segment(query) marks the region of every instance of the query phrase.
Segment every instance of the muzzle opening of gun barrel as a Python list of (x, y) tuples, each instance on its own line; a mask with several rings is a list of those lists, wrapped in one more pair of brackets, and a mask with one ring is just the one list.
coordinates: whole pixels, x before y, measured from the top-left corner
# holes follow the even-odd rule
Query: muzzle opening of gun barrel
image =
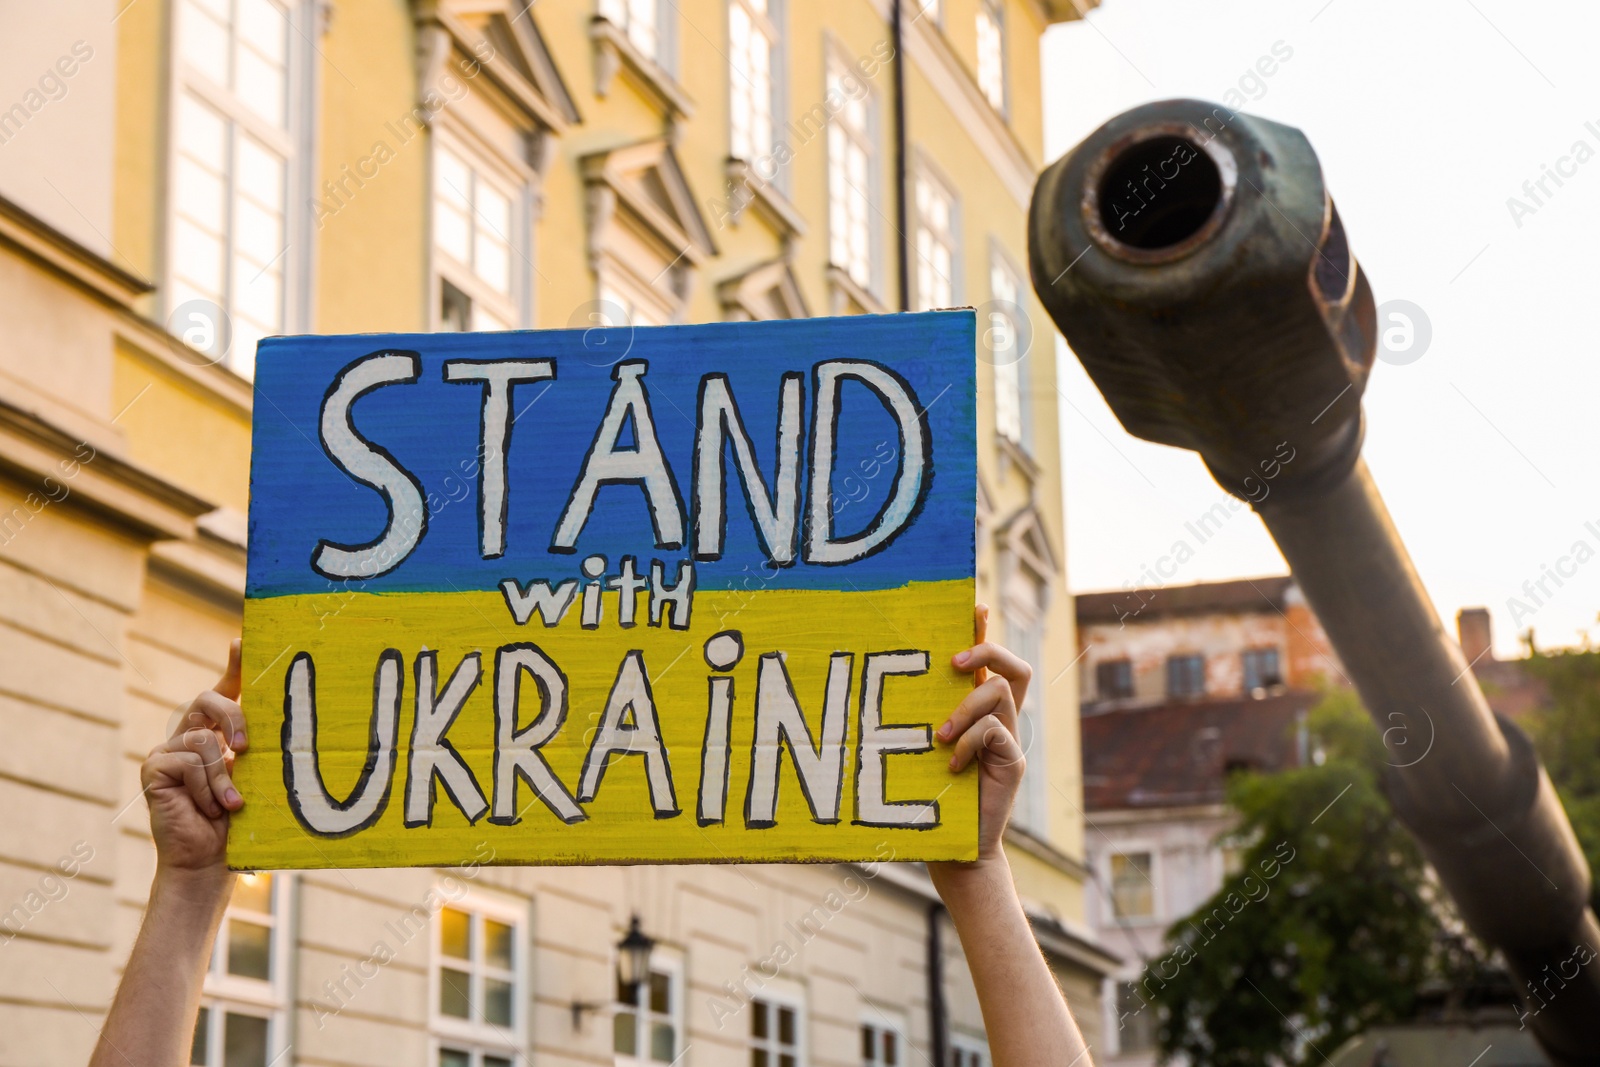
[(1109, 147), (1088, 176), (1084, 208), (1085, 221), (1094, 241), (1119, 258), (1133, 262), (1160, 263), (1180, 257), (1207, 241), (1220, 225), (1233, 191), (1233, 158), (1213, 141), (1203, 144), (1170, 126), (1146, 129)]

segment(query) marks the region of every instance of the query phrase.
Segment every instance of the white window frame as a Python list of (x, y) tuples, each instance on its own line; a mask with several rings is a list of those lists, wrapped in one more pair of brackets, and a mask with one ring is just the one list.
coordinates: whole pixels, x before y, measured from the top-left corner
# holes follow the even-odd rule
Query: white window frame
[[(164, 210), (161, 303), (163, 318), (169, 318), (185, 301), (176, 299), (179, 282), (177, 258), (179, 219), (183, 206), (175, 188), (180, 156), (179, 129), (183, 100), (188, 96), (221, 118), (225, 126), (227, 165), (224, 181), (223, 265), (219, 305), (233, 334), (232, 320), (237, 317), (234, 282), (237, 235), (233, 219), (235, 198), (238, 194), (238, 144), (240, 129), (283, 160), (281, 213), (284, 248), (266, 268), (280, 270), (279, 317), (275, 332), (283, 335), (305, 331), (308, 318), (312, 234), (307, 200), (314, 172), (315, 67), (309, 32), (315, 30), (317, 0), (272, 0), (285, 17), (284, 126), (275, 127), (248, 107), (236, 93), (185, 62), (182, 45), (185, 19), (193, 16), (179, 0), (171, 5), (169, 49), (171, 88), (167, 108), (166, 166), (169, 176)], [(243, 377), (252, 379), (255, 353), (234, 342), (219, 363)], [(220, 0), (228, 6), (229, 64), (233, 58), (237, 0)]]
[[(882, 195), (881, 109), (878, 96), (870, 82), (863, 78), (837, 44), (831, 43), (826, 50), (824, 81), (831, 91), (835, 78), (853, 77), (865, 90), (861, 102), (864, 120), (858, 129), (848, 123), (848, 106), (841, 109), (827, 127), (828, 179), (828, 257), (830, 265), (843, 272), (856, 285), (875, 298), (881, 298), (884, 286), (884, 243), (880, 221), (883, 217)], [(849, 214), (854, 196), (859, 198), (866, 244), (863, 278), (854, 271), (853, 249), (841, 260), (837, 247), (840, 238), (835, 225), (836, 203), (842, 201), (844, 213)], [(858, 188), (848, 177), (848, 156), (842, 163), (837, 157), (835, 137), (848, 142), (847, 148), (860, 150), (866, 159), (864, 188)], [(835, 186), (836, 169), (840, 165), (846, 170), (838, 175), (844, 187)], [(848, 234), (844, 239), (847, 250), (851, 243)]]
[[(676, 38), (674, 18), (676, 11), (674, 0), (598, 0), (597, 9), (598, 15), (615, 25), (634, 50), (670, 74), (676, 74)], [(642, 5), (651, 8), (650, 17), (641, 19), (639, 9)], [(648, 36), (640, 27), (648, 25)]]
[[(729, 64), (728, 78), (729, 96), (729, 157), (754, 165), (759, 158), (773, 155), (778, 140), (784, 112), (786, 55), (783, 32), (784, 0), (765, 0), (766, 11), (756, 11), (753, 0), (728, 0)], [(752, 33), (759, 33), (768, 43), (767, 67), (769, 83), (766, 103), (769, 143), (741, 145), (734, 118), (737, 97), (749, 94), (753, 119), (757, 102), (753, 86), (739, 69), (739, 60), (735, 55), (733, 24), (737, 12), (749, 21)], [(778, 168), (774, 184), (786, 189), (788, 167)], [(753, 121), (749, 136), (755, 133)]]
[[(961, 272), (962, 242), (961, 204), (954, 184), (944, 177), (925, 156), (918, 160), (913, 176), (912, 223), (914, 263), (912, 273), (914, 292), (913, 308), (918, 311), (958, 306), (962, 298)], [(940, 274), (921, 248), (924, 231), (930, 235), (930, 243), (943, 239), (950, 258), (949, 277), (945, 279), (949, 287), (949, 302), (940, 302), (927, 291), (931, 286), (924, 278), (925, 271), (930, 276)], [(924, 182), (949, 205), (947, 224), (941, 232), (927, 225), (920, 203), (920, 187)]]
[[(451, 898), (441, 889), (437, 890), (447, 899), (430, 921), (430, 951), (428, 981), (428, 1022), (432, 1043), (432, 1066), (437, 1067), (440, 1047), (447, 1046), (469, 1052), (476, 1067), (484, 1054), (507, 1057), (516, 1062), (525, 1059), (527, 1046), (531, 924), (527, 902), (470, 891)], [(442, 913), (447, 908), (466, 912), (472, 916), (474, 952), (483, 952), (482, 920), (491, 919), (511, 926), (513, 955), (511, 1007), (511, 1023), (509, 1027), (444, 1015), (440, 1010), (441, 972), (448, 960), (455, 970), (463, 961), (442, 955)], [(473, 1008), (482, 1005), (483, 961), (479, 958), (470, 961)]]
[[(975, 17), (977, 44), (977, 80), (980, 91), (996, 112), (1004, 116), (1009, 114), (1009, 75), (1007, 57), (1007, 38), (1005, 14), (1002, 0), (978, 0), (978, 7)], [(986, 55), (986, 44), (993, 41), (994, 53)]]
[[(1049, 835), (1049, 743), (1042, 670), (1045, 645), (1045, 617), (1039, 605), (1044, 594), (1043, 583), (1034, 576), (1031, 568), (1019, 566), (1010, 581), (1036, 586), (1032, 603), (1017, 595), (1014, 588), (1004, 601), (1004, 620), (1008, 646), (1032, 666), (1035, 683), (1029, 687), (1022, 707), (1018, 709), (1019, 731), (1026, 723), (1026, 760), (1023, 779), (1013, 811), (1013, 820), (1017, 826), (1042, 839)], [(1034, 639), (1030, 656), (1022, 634), (1028, 631)]]
[[(1105, 854), (1102, 868), (1105, 881), (1105, 900), (1109, 924), (1157, 924), (1162, 921), (1163, 909), (1160, 849), (1153, 842), (1142, 840), (1132, 840), (1113, 844)], [(1115, 885), (1112, 867), (1114, 856), (1134, 856), (1143, 853), (1150, 857), (1149, 877), (1151, 896), (1151, 912), (1147, 915), (1120, 915), (1116, 906)]]
[(988, 1042), (983, 1038), (958, 1032), (951, 1032), (950, 1037), (951, 1067), (990, 1067), (992, 1061)]
[[(271, 872), (271, 914), (266, 914), (228, 905), (214, 942), (203, 983), (200, 1007), (208, 1010), (207, 1025), (208, 1067), (218, 1067), (222, 1064), (225, 1014), (232, 1013), (264, 1018), (268, 1021), (267, 1063), (274, 1063), (288, 1049), (289, 975), (292, 963), (291, 925), (289, 911), (293, 897), (291, 872)], [(269, 980), (262, 980), (230, 974), (226, 971), (229, 923), (237, 919), (269, 927)], [(260, 877), (256, 874), (240, 874), (239, 878)]]
[[(526, 328), (531, 320), (532, 261), (531, 232), (532, 169), (517, 166), (457, 124), (436, 124), (429, 160), (430, 174), (428, 209), (429, 257), (431, 264), (431, 320), (435, 330), (443, 329), (443, 281), (447, 281), (471, 300), (475, 320), (479, 307), (513, 330)], [(439, 152), (447, 152), (466, 165), (475, 182), (488, 181), (509, 203), (507, 243), (508, 269), (508, 293), (500, 293), (478, 275), (473, 263), (463, 262), (441, 248), (436, 230), (440, 176)], [(475, 254), (475, 236), (480, 225), (494, 229), (476, 210), (476, 192), (462, 191), (474, 204), (468, 236), (469, 254)]]
[[(684, 961), (681, 956), (658, 945), (651, 952), (649, 971), (668, 975), (671, 993), (671, 1012), (664, 1018), (673, 1025), (675, 1038), (673, 1064), (682, 1057), (687, 1044), (685, 1037), (685, 997), (686, 989)], [(614, 1052), (615, 1067), (656, 1067), (661, 1063), (650, 1055), (648, 1023), (658, 1018), (658, 1014), (648, 1010), (648, 981), (640, 983), (633, 1006), (618, 1002), (614, 1011), (631, 1010), (635, 1013), (636, 1055), (629, 1056)], [(638, 1025), (642, 1017), (648, 1025), (642, 1031)]]
[[(897, 1010), (893, 1013), (869, 1004), (868, 1009), (860, 1015), (860, 1029), (871, 1029), (878, 1037), (872, 1056), (868, 1058), (864, 1055), (862, 1061), (863, 1067), (911, 1067), (910, 1050), (906, 1037), (907, 1028), (904, 1019)], [(892, 1033), (896, 1040), (896, 1058), (892, 1063), (883, 1057), (882, 1036)]]
[[(1009, 331), (1009, 338), (988, 347), (992, 353), (1005, 343), (1008, 351), (1018, 345), (1023, 329), (1017, 319), (1026, 316), (1026, 294), (1022, 274), (996, 242), (990, 241), (990, 321), (981, 325), (982, 329)], [(994, 365), (994, 415), (996, 432), (1006, 441), (1026, 450), (1030, 444), (1031, 421), (1028, 417), (1027, 352), (1002, 365), (998, 360)]]
[(751, 1052), (764, 1048), (769, 1054), (769, 1067), (779, 1067), (779, 1055), (786, 1050), (778, 1042), (777, 1008), (784, 1007), (792, 1009), (796, 1016), (796, 1042), (792, 1049), (797, 1067), (805, 1067), (808, 1063), (808, 1022), (804, 992), (797, 987), (779, 988), (776, 983), (768, 983), (752, 998), (749, 1010), (754, 1011), (756, 1002), (765, 1002), (770, 1009), (768, 1038), (759, 1039), (747, 1031), (745, 1037), (747, 1049)]

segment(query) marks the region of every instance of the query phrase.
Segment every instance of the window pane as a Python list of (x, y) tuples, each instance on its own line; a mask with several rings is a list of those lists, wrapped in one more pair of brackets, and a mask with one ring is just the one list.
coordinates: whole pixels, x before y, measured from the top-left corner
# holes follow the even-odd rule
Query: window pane
[(180, 38), (178, 48), (182, 59), (218, 85), (226, 87), (228, 83), (228, 55), (229, 51), (228, 32), (226, 26), (201, 8), (198, 4), (191, 2), (184, 5), (180, 18)]
[(270, 961), (271, 927), (231, 918), (228, 922), (228, 972), (234, 975), (265, 980), (270, 979)]
[(883, 1062), (886, 1067), (895, 1067), (898, 1063), (897, 1034), (892, 1031), (884, 1031), (883, 1036)]
[(439, 1055), (439, 1067), (471, 1067), (471, 1058), (469, 1053), (459, 1050), (441, 1048)]
[(437, 154), (437, 181), (436, 196), (453, 205), (462, 212), (470, 211), (470, 196), (471, 174), (466, 164), (451, 152), (441, 149)]
[(178, 144), (182, 151), (220, 174), (225, 169), (227, 136), (225, 123), (218, 114), (189, 95), (185, 95), (179, 103), (178, 126)]
[(440, 1002), (439, 1009), (441, 1014), (463, 1019), (471, 1018), (470, 976), (464, 972), (448, 968), (440, 968)]
[(485, 181), (479, 180), (476, 185), (478, 221), (492, 234), (503, 240), (508, 238), (510, 223), (510, 199)]
[(457, 959), (468, 960), (472, 959), (471, 928), (471, 917), (468, 913), (455, 908), (445, 907), (440, 911), (441, 941), (441, 954)]
[(236, 880), (231, 896), (230, 903), (232, 907), (269, 914), (272, 912), (272, 873), (242, 873)]
[(236, 319), (249, 319), (261, 324), (272, 334), (280, 331), (282, 318), (281, 295), (281, 265), (263, 267), (247, 257), (236, 257), (235, 268), (234, 303)]
[(670, 1014), (672, 1010), (671, 988), (672, 984), (671, 975), (660, 972), (652, 972), (650, 976), (650, 1001), (649, 1006), (651, 1011), (658, 1014)]
[(1147, 917), (1153, 915), (1153, 884), (1151, 878), (1152, 859), (1149, 852), (1127, 854), (1114, 854), (1111, 858), (1112, 900), (1115, 913), (1120, 917)]
[(266, 210), (245, 198), (238, 198), (235, 205), (235, 246), (239, 252), (255, 261), (259, 268), (273, 262), (282, 248), (281, 216), (274, 212)]
[(796, 1044), (795, 1033), (795, 1013), (792, 1008), (780, 1007), (778, 1011), (778, 1037), (780, 1042), (785, 1045), (792, 1045)]
[(178, 156), (176, 168), (176, 204), (182, 213), (212, 232), (220, 233), (225, 226), (225, 187), (221, 176), (185, 156)]
[(510, 1026), (512, 1021), (512, 984), (496, 979), (485, 979), (484, 986), (485, 1008), (485, 1018), (488, 1023), (504, 1026)]
[(245, 106), (265, 121), (280, 127), (285, 125), (285, 76), (282, 68), (267, 61), (251, 49), (242, 47), (237, 50), (236, 93)]
[(768, 1004), (763, 1001), (755, 1001), (752, 1005), (752, 1036), (758, 1038), (764, 1038), (768, 1036)]
[(752, 1049), (751, 1054), (751, 1067), (769, 1067), (769, 1055), (767, 1051), (763, 1049)]
[(513, 929), (510, 925), (486, 919), (485, 924), (486, 961), (490, 966), (510, 971), (513, 966)]
[(796, 1057), (792, 1054), (784, 1053), (779, 1055), (778, 1060), (779, 1067), (797, 1067), (797, 1062)]
[(285, 62), (287, 54), (286, 43), (288, 28), (286, 17), (281, 8), (270, 0), (238, 0), (236, 32), (240, 43), (248, 45), (274, 64), (281, 65)]
[(257, 1016), (230, 1013), (226, 1014), (224, 1021), (225, 1030), (223, 1067), (266, 1067), (268, 1060), (268, 1020)]
[(658, 1022), (651, 1025), (651, 1056), (654, 1060), (665, 1063), (671, 1063), (675, 1056), (675, 1030), (672, 1025)]
[(504, 1057), (489, 1055), (485, 1055), (482, 1060), (482, 1067), (511, 1067), (512, 1063), (510, 1059)]
[(199, 1010), (191, 1047), (190, 1063), (202, 1067), (208, 1063), (209, 1057), (209, 1035), (210, 1011), (208, 1007), (202, 1006)]
[(634, 1013), (624, 1010), (616, 1010), (613, 1019), (614, 1051), (619, 1055), (632, 1056), (636, 1055), (637, 1045), (637, 1022)]
[(437, 246), (461, 263), (469, 263), (470, 253), (470, 229), (467, 215), (454, 209), (445, 202), (441, 201), (436, 204), (435, 219), (435, 239)]
[(283, 208), (284, 165), (282, 158), (250, 136), (239, 136), (237, 178), (239, 190), (263, 206), (281, 214)]
[(480, 226), (475, 243), (474, 266), (475, 273), (498, 292), (507, 293), (510, 289), (510, 265), (509, 250), (503, 238), (496, 232)]

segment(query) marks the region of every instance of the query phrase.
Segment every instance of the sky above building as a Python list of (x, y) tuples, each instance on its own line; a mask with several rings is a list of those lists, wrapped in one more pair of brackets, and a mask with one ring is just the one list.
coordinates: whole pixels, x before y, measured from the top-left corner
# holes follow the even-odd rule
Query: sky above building
[[(1044, 40), (1047, 146), (1052, 161), (1111, 116), (1144, 102), (1178, 96), (1246, 101), (1237, 109), (1301, 128), (1310, 137), (1378, 305), (1405, 300), (1422, 310), (1431, 338), (1404, 363), (1379, 362), (1368, 384), (1366, 457), (1433, 601), (1451, 630), (1459, 607), (1485, 604), (1492, 612), (1498, 654), (1516, 654), (1519, 634), (1533, 627), (1540, 648), (1600, 641), (1600, 482), (1597, 413), (1600, 409), (1600, 71), (1591, 51), (1600, 34), (1600, 5), (1492, 0), (1106, 0), (1086, 21), (1052, 28)], [(1164, 585), (1281, 572), (1286, 565), (1256, 517), (1242, 507), (1202, 543), (1188, 525), (1225, 497), (1193, 454), (1136, 440), (1125, 432), (1064, 344), (1060, 349), (1069, 585), (1076, 592), (1151, 583), (1156, 566), (1183, 541), (1191, 550)]]

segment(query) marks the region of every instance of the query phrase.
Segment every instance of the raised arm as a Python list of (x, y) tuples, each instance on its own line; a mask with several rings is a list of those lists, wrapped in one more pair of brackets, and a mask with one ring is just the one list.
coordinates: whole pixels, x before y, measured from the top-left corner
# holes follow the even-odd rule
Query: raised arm
[(234, 881), (224, 862), (230, 813), (243, 803), (229, 776), (234, 752), (246, 747), (245, 723), (237, 699), (240, 693), (240, 644), (232, 643), (227, 670), (215, 687), (194, 699), (171, 737), (153, 750), (142, 767), (141, 779), (147, 799), (158, 862), (143, 923), (89, 1067), (122, 1067), (187, 1063), (202, 985), (213, 942)]
[(987, 607), (978, 607), (977, 645), (954, 655), (956, 669), (973, 672), (975, 685), (935, 736), (952, 747), (951, 770), (957, 772), (975, 760), (980, 764), (980, 857), (973, 863), (929, 863), (929, 873), (957, 928), (980, 1002), (994, 1067), (1039, 1067), (1046, 1064), (1090, 1066), (1086, 1045), (1034, 937), (1016, 891), (1002, 842), (1026, 760), (1018, 739), (1018, 713), (1031, 678), (1031, 667), (1010, 651), (987, 641)]

